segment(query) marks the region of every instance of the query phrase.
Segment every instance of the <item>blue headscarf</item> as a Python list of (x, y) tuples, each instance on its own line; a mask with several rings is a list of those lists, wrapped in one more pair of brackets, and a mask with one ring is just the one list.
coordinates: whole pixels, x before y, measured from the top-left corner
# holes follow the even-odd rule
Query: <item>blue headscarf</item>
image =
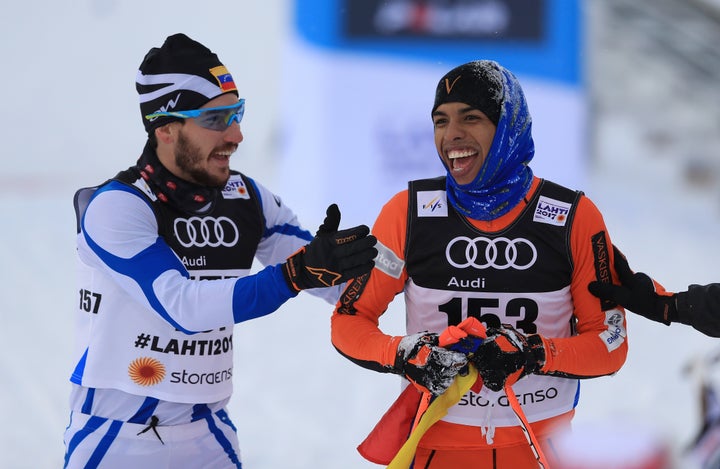
[[(491, 118), (496, 117), (497, 127), (491, 147), (482, 167), (473, 181), (463, 185), (456, 182), (447, 166), (447, 181), (446, 186), (449, 203), (462, 214), (471, 218), (485, 221), (496, 219), (511, 210), (528, 192), (532, 183), (533, 173), (528, 164), (534, 156), (534, 144), (531, 133), (531, 119), (524, 94), (518, 80), (510, 71), (493, 61), (482, 60), (468, 63), (452, 70), (440, 81), (433, 110), (440, 104), (447, 102), (463, 102), (479, 109)], [(456, 83), (452, 92), (446, 92), (445, 82)], [(493, 85), (499, 89), (492, 92)]]

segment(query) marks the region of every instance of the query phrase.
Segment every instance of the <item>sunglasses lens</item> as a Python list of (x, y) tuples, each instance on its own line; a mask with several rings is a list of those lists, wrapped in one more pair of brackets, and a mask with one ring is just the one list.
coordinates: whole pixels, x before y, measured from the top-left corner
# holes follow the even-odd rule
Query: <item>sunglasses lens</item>
[(227, 127), (227, 117), (228, 111), (224, 110), (222, 111), (210, 111), (204, 112), (199, 116), (195, 118), (195, 122), (202, 127), (213, 130), (222, 130)]
[(224, 130), (231, 125), (234, 121), (241, 122), (244, 112), (244, 102), (240, 102), (238, 106), (229, 109), (217, 110), (211, 110), (204, 112), (199, 116), (195, 118), (197, 124), (205, 128), (212, 130), (220, 131)]
[(230, 118), (231, 119), (227, 122), (228, 126), (232, 124), (233, 119), (235, 119), (239, 125), (244, 115), (245, 100), (240, 100), (239, 105)]

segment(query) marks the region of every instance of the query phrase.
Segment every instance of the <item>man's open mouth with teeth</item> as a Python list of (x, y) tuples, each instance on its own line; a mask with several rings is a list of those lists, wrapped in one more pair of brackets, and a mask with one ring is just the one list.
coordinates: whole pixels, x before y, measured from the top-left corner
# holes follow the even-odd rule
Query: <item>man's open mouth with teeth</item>
[(447, 152), (448, 163), (451, 171), (456, 179), (462, 179), (462, 177), (470, 173), (479, 155), (476, 149), (464, 148), (462, 149), (454, 149)]

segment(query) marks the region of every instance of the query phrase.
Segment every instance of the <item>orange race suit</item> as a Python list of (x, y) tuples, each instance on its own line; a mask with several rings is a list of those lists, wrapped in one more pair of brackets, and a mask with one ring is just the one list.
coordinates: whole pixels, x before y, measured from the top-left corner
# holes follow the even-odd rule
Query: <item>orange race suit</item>
[[(527, 334), (539, 333), (543, 338), (546, 358), (541, 370), (518, 381), (513, 388), (528, 419), (544, 449), (553, 431), (568, 426), (579, 398), (579, 379), (609, 375), (618, 371), (626, 359), (627, 347), (625, 312), (611, 303), (605, 304), (588, 292), (587, 284), (594, 280), (613, 282), (611, 242), (599, 209), (583, 194), (534, 176), (530, 191), (514, 209), (492, 221), (478, 221), (461, 216), (447, 201), (445, 177), (410, 182), (408, 189), (398, 193), (383, 207), (373, 227), (379, 252), (373, 272), (349, 283), (332, 316), (332, 342), (338, 351), (356, 364), (375, 371), (397, 373), (395, 366), (397, 348), (401, 337), (384, 334), (379, 328), (379, 319), (398, 292), (405, 295), (407, 335), (426, 330), (438, 333), (472, 315), (491, 328), (506, 323)], [(485, 388), (477, 394), (471, 391), (422, 437), (418, 446), (415, 467), (445, 467), (485, 458), (488, 467), (531, 467), (534, 462), (516, 416), (510, 411), (504, 392), (494, 393)], [(441, 454), (446, 458), (446, 465), (420, 465)]]

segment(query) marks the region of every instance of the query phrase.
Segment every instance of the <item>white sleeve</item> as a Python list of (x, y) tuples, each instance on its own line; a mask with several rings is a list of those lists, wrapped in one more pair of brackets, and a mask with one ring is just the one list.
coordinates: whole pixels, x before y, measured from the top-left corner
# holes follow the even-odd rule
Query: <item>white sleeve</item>
[[(265, 221), (264, 234), (256, 252), (256, 257), (262, 265), (270, 265), (282, 263), (290, 256), (313, 239), (313, 234), (302, 227), (295, 213), (283, 202), (281, 198), (262, 185), (253, 180), (259, 196)], [(321, 298), (334, 305), (337, 301), (345, 284), (334, 287), (305, 290), (311, 294)]]

